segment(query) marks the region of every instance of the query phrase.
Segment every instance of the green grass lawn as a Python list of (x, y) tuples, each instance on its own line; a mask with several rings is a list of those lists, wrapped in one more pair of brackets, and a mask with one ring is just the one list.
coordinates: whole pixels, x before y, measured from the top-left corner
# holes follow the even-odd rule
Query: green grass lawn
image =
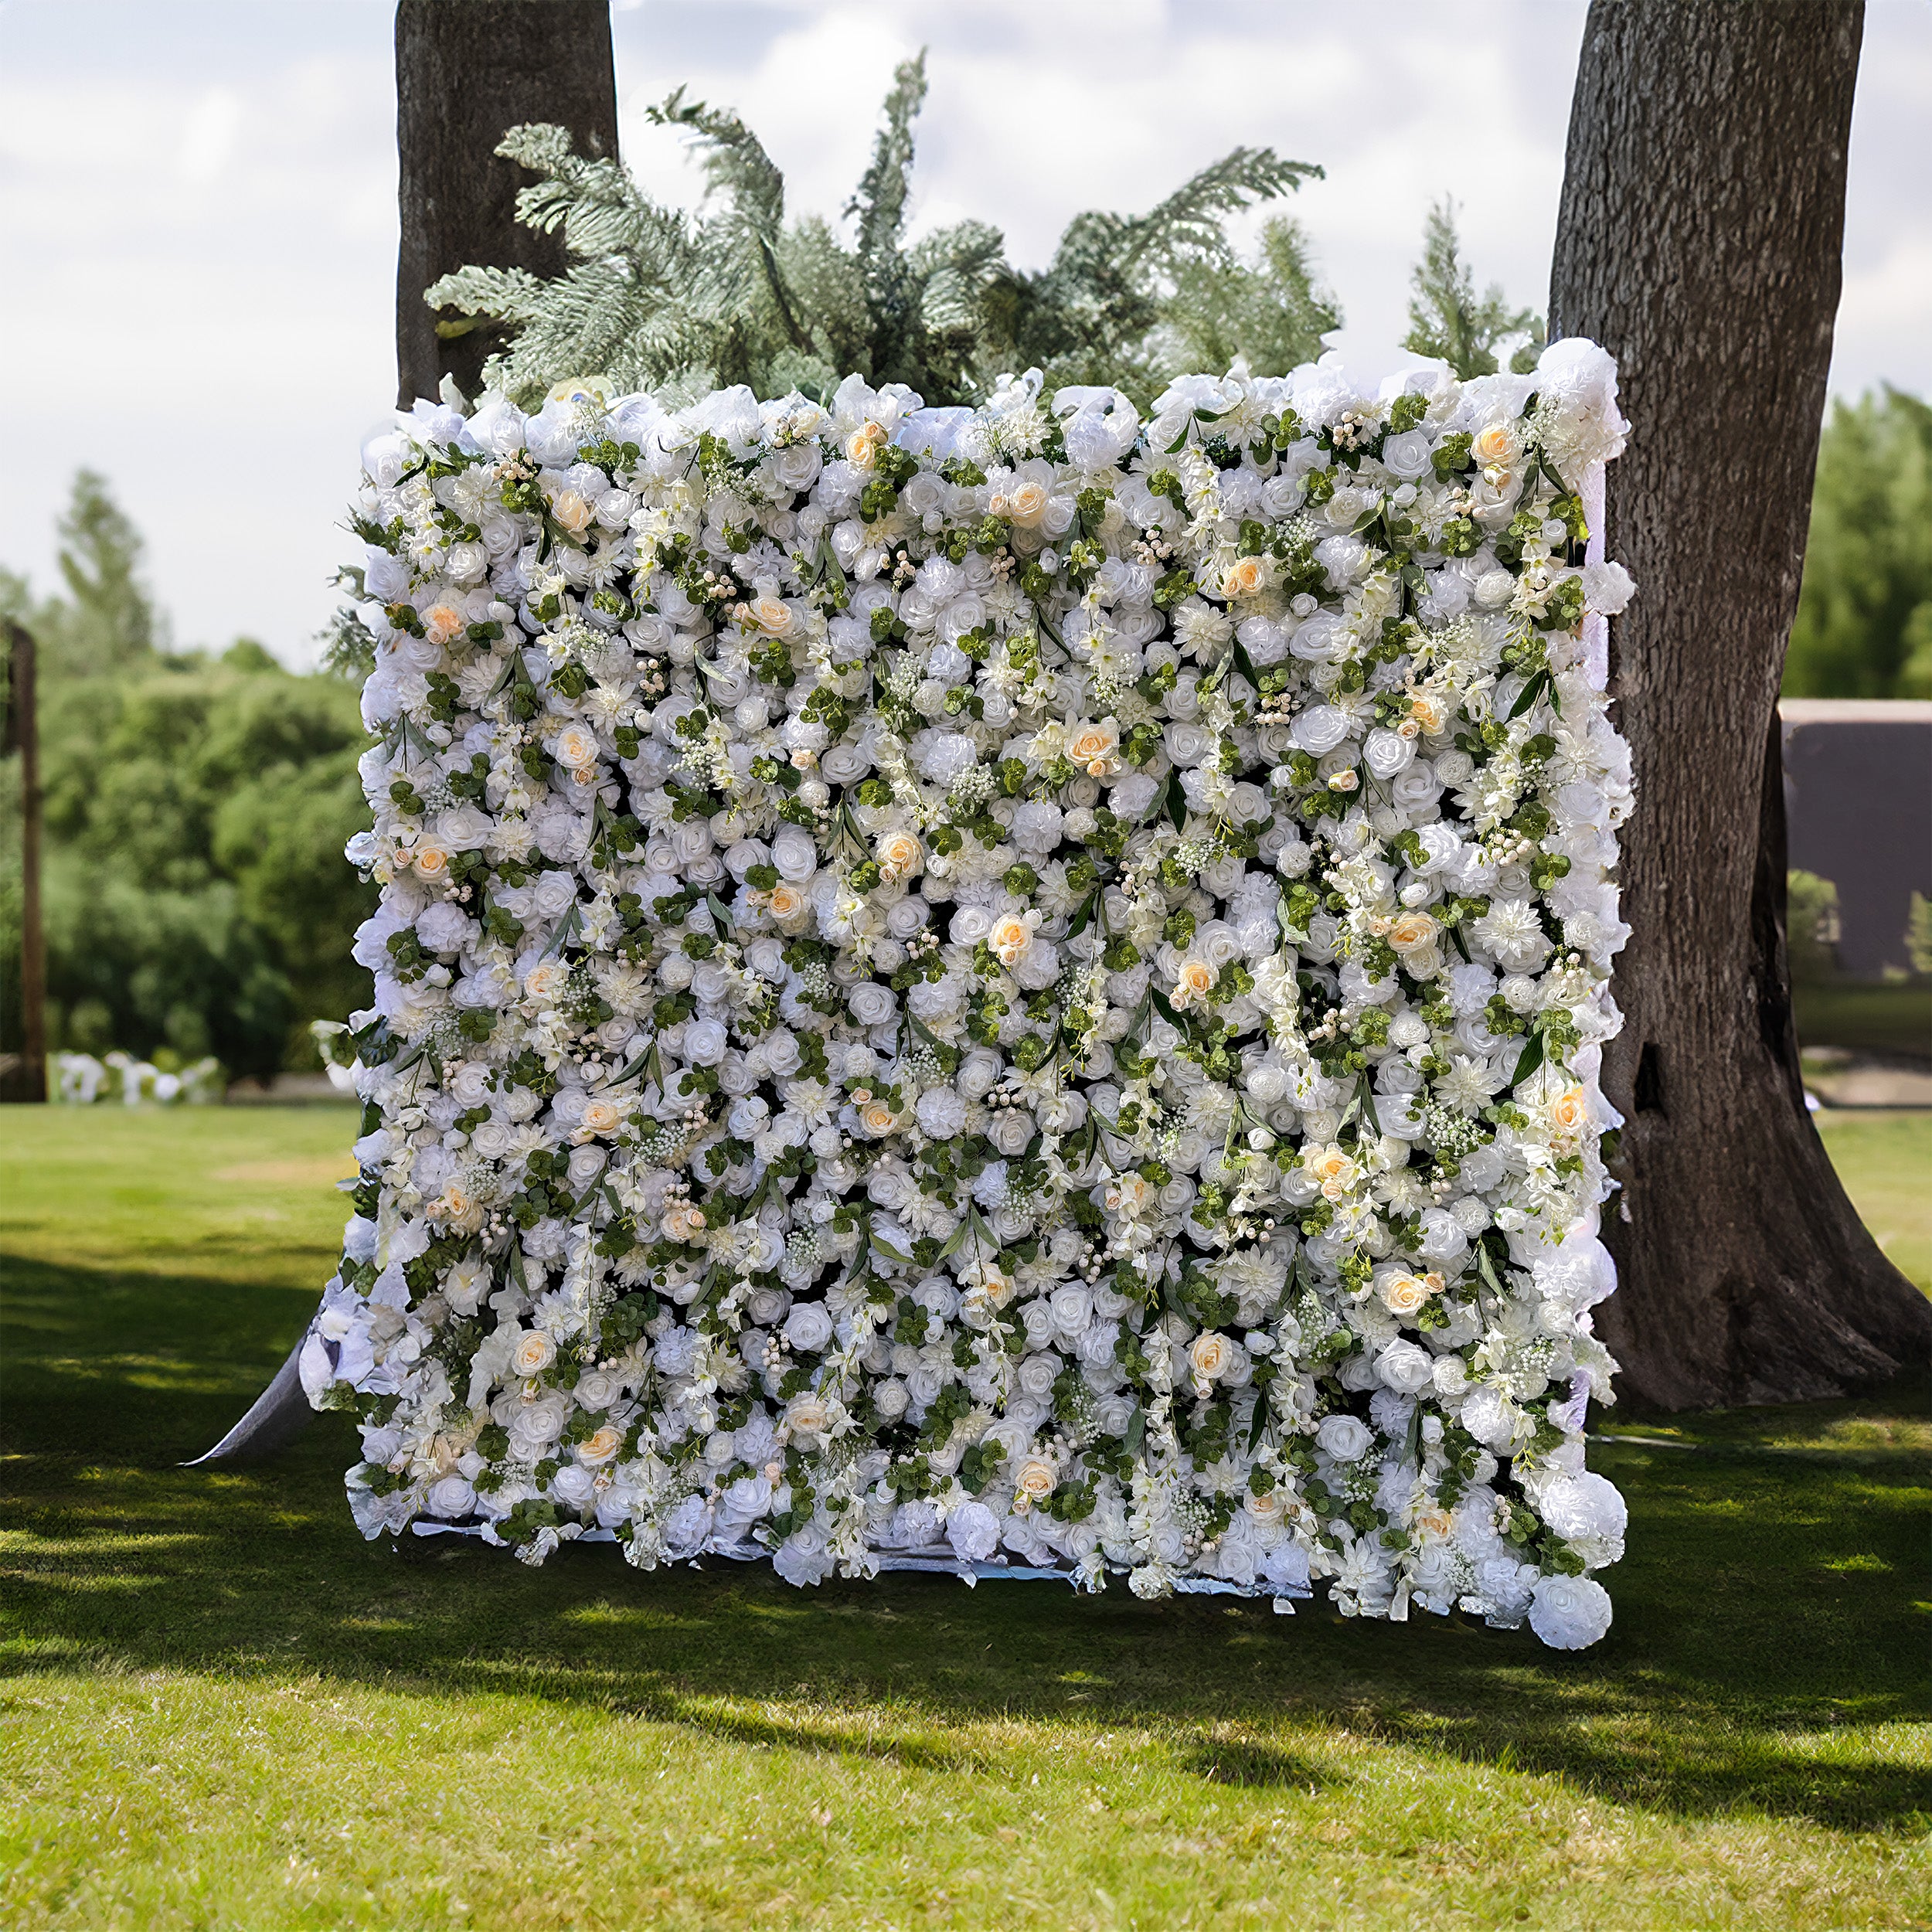
[[(1604, 1645), (1574, 1657), (1453, 1620), (1393, 1627), (1199, 1598), (1144, 1605), (1118, 1588), (1094, 1600), (1054, 1586), (901, 1577), (797, 1593), (764, 1570), (727, 1565), (640, 1576), (607, 1546), (565, 1549), (541, 1573), (457, 1539), (362, 1543), (339, 1494), (352, 1432), (327, 1416), (278, 1464), (216, 1475), (177, 1468), (234, 1419), (302, 1327), (331, 1260), (353, 1115), (328, 1108), (148, 1114), (0, 1109), (5, 1506), (0, 1512), (0, 1922), (11, 1928), (546, 1927), (1917, 1927), (1932, 1923), (1932, 1594), (1924, 1539), (1932, 1488), (1923, 1393), (1644, 1426), (1594, 1454), (1631, 1498), (1630, 1556), (1610, 1577), (1617, 1621)], [(1932, 1141), (1932, 1116), (1828, 1120), (1825, 1132), (1868, 1216), (1906, 1215)], [(1923, 1222), (1893, 1251), (1927, 1276)]]
[(1827, 1111), (1813, 1117), (1860, 1216), (1893, 1264), (1927, 1292), (1932, 1293), (1932, 1114), (1896, 1111)]

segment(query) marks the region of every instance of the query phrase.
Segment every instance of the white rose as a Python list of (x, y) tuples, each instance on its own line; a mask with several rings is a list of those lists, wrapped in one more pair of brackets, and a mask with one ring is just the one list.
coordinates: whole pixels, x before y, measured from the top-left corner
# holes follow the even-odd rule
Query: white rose
[(1551, 1648), (1569, 1650), (1584, 1648), (1602, 1639), (1612, 1622), (1612, 1603), (1607, 1590), (1592, 1579), (1558, 1575), (1543, 1577), (1534, 1587), (1529, 1611), (1529, 1622), (1535, 1634)]
[(787, 825), (781, 827), (773, 842), (771, 861), (782, 878), (796, 883), (809, 879), (818, 868), (818, 851), (811, 835), (798, 827)]
[(1342, 743), (1349, 735), (1349, 718), (1338, 708), (1318, 704), (1301, 713), (1293, 729), (1294, 743), (1312, 757), (1322, 757)]
[(1401, 773), (1414, 760), (1414, 740), (1404, 738), (1393, 730), (1379, 726), (1370, 730), (1364, 741), (1364, 760), (1373, 776), (1386, 783)]
[(692, 1066), (713, 1066), (723, 1060), (729, 1043), (726, 1027), (716, 1020), (703, 1019), (691, 1022), (685, 1029), (680, 1049), (682, 1057)]
[(794, 1349), (811, 1352), (821, 1351), (832, 1338), (835, 1326), (823, 1304), (808, 1302), (795, 1304), (785, 1321), (784, 1332), (787, 1341)]
[(1338, 1462), (1352, 1462), (1366, 1454), (1375, 1440), (1372, 1430), (1359, 1418), (1346, 1413), (1336, 1413), (1325, 1418), (1316, 1432), (1318, 1443), (1324, 1452)]
[(1538, 1511), (1551, 1529), (1566, 1540), (1622, 1538), (1628, 1526), (1628, 1508), (1620, 1492), (1607, 1478), (1592, 1471), (1577, 1475), (1558, 1478), (1545, 1484), (1536, 1499)]
[(1387, 437), (1383, 442), (1380, 461), (1399, 479), (1404, 481), (1418, 481), (1430, 471), (1432, 464), (1432, 450), (1427, 436), (1420, 430), (1411, 430)]
[(1434, 1359), (1427, 1349), (1406, 1340), (1397, 1339), (1385, 1345), (1376, 1362), (1376, 1372), (1386, 1386), (1400, 1393), (1413, 1394), (1431, 1382)]
[(855, 1022), (863, 1027), (880, 1026), (890, 1019), (896, 1009), (896, 998), (890, 988), (872, 981), (862, 981), (849, 990), (846, 1005)]

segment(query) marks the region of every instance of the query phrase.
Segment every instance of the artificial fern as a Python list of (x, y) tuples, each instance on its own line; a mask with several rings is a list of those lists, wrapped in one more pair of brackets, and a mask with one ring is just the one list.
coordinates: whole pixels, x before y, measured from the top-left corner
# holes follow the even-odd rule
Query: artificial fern
[[(604, 372), (620, 386), (690, 396), (718, 383), (747, 382), (765, 394), (828, 391), (845, 372), (908, 383), (934, 404), (980, 397), (1003, 371), (1039, 366), (1051, 383), (1112, 383), (1144, 403), (1173, 374), (1246, 357), (1257, 372), (1277, 372), (1319, 352), (1321, 332), (1339, 325), (1339, 309), (1315, 290), (1301, 230), (1288, 221), (1270, 221), (1253, 262), (1242, 261), (1226, 234), (1226, 218), (1253, 203), (1279, 198), (1323, 171), (1261, 148), (1236, 148), (1144, 216), (1088, 212), (1070, 222), (1047, 270), (1027, 274), (1009, 264), (1000, 230), (972, 220), (906, 243), (916, 119), (927, 90), (923, 54), (897, 69), (869, 167), (844, 211), (855, 230), (850, 243), (820, 218), (785, 222), (784, 175), (737, 115), (673, 94), (650, 117), (688, 131), (703, 158), (708, 195), (698, 213), (662, 208), (645, 197), (621, 164), (577, 156), (564, 129), (541, 123), (512, 128), (498, 149), (538, 177), (518, 195), (518, 219), (562, 236), (572, 265), (548, 281), (522, 270), (468, 266), (425, 291), (430, 304), (506, 325), (509, 342), (485, 365), (485, 381), (528, 405), (560, 379)], [(474, 322), (439, 325), (453, 334)]]
[(1409, 331), (1403, 345), (1419, 354), (1443, 358), (1463, 380), (1498, 372), (1501, 349), (1513, 341), (1517, 343), (1509, 366), (1521, 373), (1534, 369), (1544, 338), (1543, 318), (1530, 310), (1510, 310), (1501, 285), (1494, 284), (1478, 298), (1471, 271), (1461, 259), (1453, 201), (1447, 199), (1431, 208), (1424, 225), (1423, 257), (1413, 270)]

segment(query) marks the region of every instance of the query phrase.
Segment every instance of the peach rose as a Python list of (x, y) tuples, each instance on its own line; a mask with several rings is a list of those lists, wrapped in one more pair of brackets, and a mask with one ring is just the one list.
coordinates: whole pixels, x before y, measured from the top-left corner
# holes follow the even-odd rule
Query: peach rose
[(1437, 920), (1425, 912), (1411, 911), (1401, 914), (1390, 923), (1387, 936), (1389, 944), (1399, 953), (1406, 953), (1420, 950), (1433, 943), (1439, 930)]
[(438, 604), (423, 614), (422, 620), (427, 639), (440, 646), (445, 646), (464, 634), (467, 623), (462, 614), (447, 604)]
[(1092, 777), (1109, 776), (1117, 760), (1119, 736), (1117, 723), (1110, 717), (1097, 724), (1082, 725), (1073, 730), (1066, 745), (1066, 755), (1072, 762), (1085, 768)]
[(883, 879), (889, 883), (909, 876), (922, 865), (924, 855), (921, 842), (910, 832), (901, 830), (887, 832), (879, 838), (874, 849)]
[(1226, 600), (1253, 596), (1265, 587), (1265, 570), (1260, 558), (1243, 556), (1223, 570), (1220, 587), (1223, 597)]
[(688, 1243), (695, 1240), (703, 1230), (706, 1224), (706, 1216), (702, 1209), (690, 1203), (680, 1203), (669, 1209), (664, 1216), (662, 1225), (665, 1238), (675, 1243)]
[(1023, 958), (1032, 942), (1037, 915), (1006, 914), (995, 921), (988, 936), (988, 944), (1003, 964), (1011, 968)]
[(579, 1461), (588, 1467), (602, 1467), (614, 1460), (621, 1447), (624, 1440), (623, 1432), (607, 1423), (597, 1430), (592, 1436), (577, 1447), (577, 1454)]
[(1519, 447), (1514, 431), (1509, 425), (1498, 423), (1486, 427), (1475, 437), (1471, 451), (1478, 465), (1485, 470), (1496, 469), (1507, 471), (1519, 455)]
[(1191, 957), (1182, 962), (1171, 997), (1172, 1004), (1179, 1009), (1206, 998), (1217, 981), (1214, 969), (1205, 961)]

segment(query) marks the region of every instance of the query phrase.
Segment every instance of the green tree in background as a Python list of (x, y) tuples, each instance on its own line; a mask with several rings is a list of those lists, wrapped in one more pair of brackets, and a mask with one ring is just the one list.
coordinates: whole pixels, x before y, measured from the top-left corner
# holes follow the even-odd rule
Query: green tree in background
[[(41, 729), (47, 839), (46, 910), (51, 1028), (56, 1046), (218, 1056), (233, 1073), (264, 1076), (306, 1056), (308, 1019), (345, 1016), (368, 985), (348, 956), (352, 933), (374, 900), (342, 856), (343, 843), (366, 818), (355, 765), (365, 745), (353, 685), (335, 678), (292, 675), (257, 642), (240, 639), (219, 658), (158, 648), (165, 629), (140, 577), (141, 541), (100, 478), (83, 471), (61, 524), (60, 571), (69, 594), (36, 603), (23, 580), (0, 575), (0, 604), (33, 628), (42, 642)], [(19, 1037), (19, 762), (8, 760), (0, 784), (0, 1039)]]
[(1462, 379), (1498, 372), (1502, 352), (1515, 342), (1508, 366), (1521, 373), (1534, 369), (1544, 340), (1544, 318), (1529, 309), (1511, 309), (1500, 284), (1493, 284), (1478, 297), (1471, 270), (1461, 257), (1454, 202), (1447, 198), (1431, 208), (1424, 223), (1423, 256), (1412, 270), (1408, 332), (1402, 345), (1417, 354), (1442, 358)]
[(1932, 698), (1932, 406), (1888, 384), (1881, 393), (1833, 405), (1820, 445), (1803, 584), (1783, 680), (1787, 696)]

